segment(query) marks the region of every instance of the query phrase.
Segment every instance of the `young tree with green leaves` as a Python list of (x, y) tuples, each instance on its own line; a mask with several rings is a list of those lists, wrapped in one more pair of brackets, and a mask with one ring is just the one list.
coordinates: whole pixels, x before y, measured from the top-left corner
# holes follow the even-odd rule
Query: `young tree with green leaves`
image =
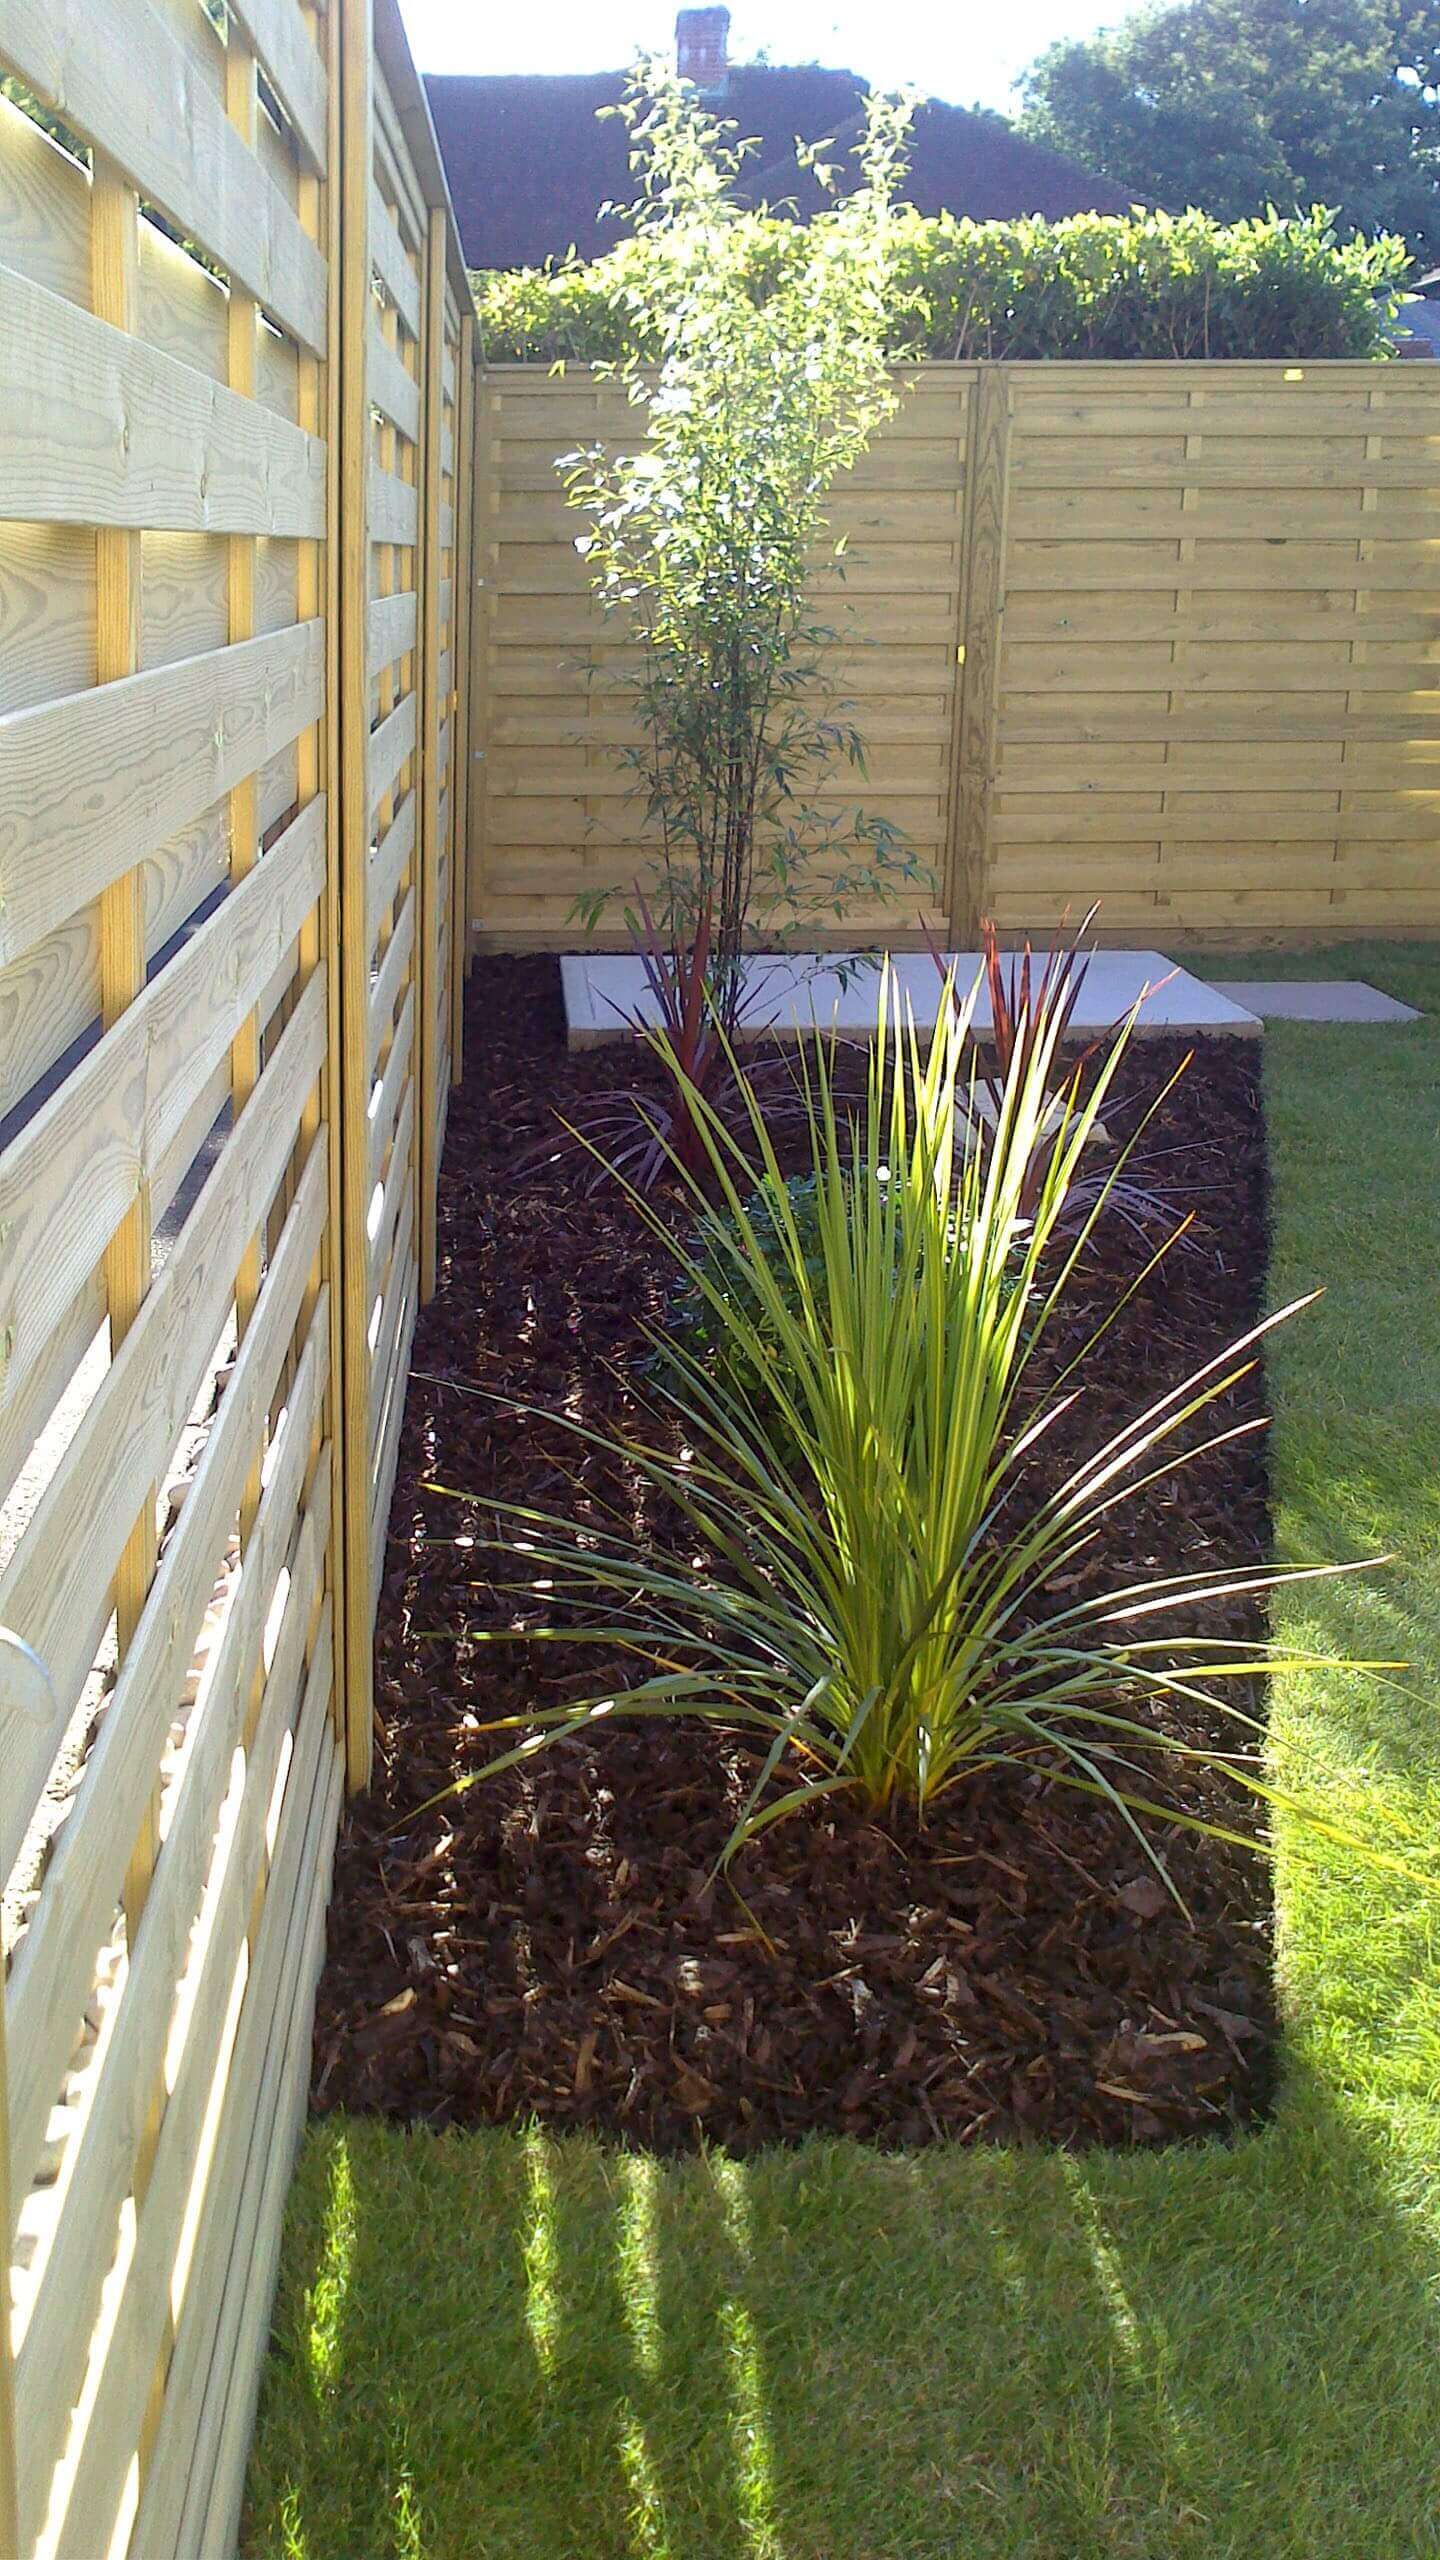
[(1320, 203), (1332, 209), (1343, 232), (1399, 232), (1422, 267), (1440, 262), (1440, 13), (1431, 0), (1170, 0), (1089, 37), (1064, 40), (1042, 54), (1025, 77), (1022, 130), (1135, 192), (1137, 198), (1178, 211), (1194, 204), (1225, 221)]
[[(815, 617), (809, 577), (826, 548), (828, 495), (895, 407), (886, 286), (910, 112), (900, 99), (872, 96), (858, 147), (859, 185), (841, 195), (820, 148), (804, 155), (832, 197), (764, 298), (755, 297), (747, 252), (752, 219), (732, 193), (747, 148), (663, 64), (647, 63), (633, 75), (622, 107), (641, 190), (633, 218), (647, 254), (631, 270), (636, 352), (605, 368), (623, 383), (644, 433), (624, 452), (595, 447), (563, 458), (567, 494), (588, 524), (578, 543), (602, 608), (639, 643), (639, 742), (623, 751), (656, 844), (651, 878), (636, 885), (674, 973), (703, 950), (706, 1016), (728, 1037), (737, 1024), (746, 941), (780, 944), (919, 873), (910, 847), (884, 819), (820, 796), (821, 785), (847, 766), (864, 775), (863, 741), (835, 703), (827, 676), (836, 636)], [(611, 886), (581, 908), (591, 923), (617, 892)]]

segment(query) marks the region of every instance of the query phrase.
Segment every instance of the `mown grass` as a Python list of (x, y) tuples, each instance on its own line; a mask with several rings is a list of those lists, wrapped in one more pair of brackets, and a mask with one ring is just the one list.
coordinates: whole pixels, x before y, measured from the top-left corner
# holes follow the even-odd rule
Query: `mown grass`
[[(532, 2133), (432, 2137), (333, 2119), (311, 2130), (296, 2177), (243, 2542), (249, 2560), (796, 2560), (1408, 2560), (1440, 2549), (1440, 1918), (1413, 1885), (1321, 1857), (1289, 1830), (1279, 1839), (1284, 2056), (1275, 2122), (1241, 2144), (1136, 2156), (941, 2149), (903, 2160), (832, 2142), (748, 2162), (654, 2163)], [(1278, 1025), (1266, 1038), (1276, 1303), (1323, 1279), (1328, 1295), (1272, 1351), (1276, 1539), (1287, 1559), (1395, 1550), (1383, 1577), (1284, 1594), (1283, 1631), (1332, 1650), (1406, 1657), (1414, 1689), (1440, 1696), (1440, 951), (1369, 947), (1293, 962), (1228, 963), (1230, 975), (1364, 975), (1435, 1012), (1402, 1032)], [(1283, 1777), (1436, 1838), (1440, 1824), (1440, 1713), (1341, 1675), (1286, 1678), (1274, 1701), (1275, 1757)]]

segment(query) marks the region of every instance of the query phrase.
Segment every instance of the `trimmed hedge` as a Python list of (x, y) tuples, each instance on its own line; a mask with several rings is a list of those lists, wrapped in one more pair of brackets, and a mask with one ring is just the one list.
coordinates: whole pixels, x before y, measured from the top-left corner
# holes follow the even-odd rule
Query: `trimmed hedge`
[[(905, 213), (899, 222), (892, 274), (893, 351), (898, 358), (962, 359), (1382, 358), (1392, 352), (1391, 328), (1409, 258), (1399, 238), (1339, 241), (1323, 208), (1304, 215), (1218, 224), (1199, 211), (988, 222)], [(544, 268), (477, 272), (473, 279), (483, 353), (490, 362), (595, 362), (648, 354), (644, 317), (663, 287), (664, 238), (625, 239), (600, 260), (551, 262)], [(794, 224), (759, 212), (736, 226), (748, 289), (761, 301), (799, 245)]]

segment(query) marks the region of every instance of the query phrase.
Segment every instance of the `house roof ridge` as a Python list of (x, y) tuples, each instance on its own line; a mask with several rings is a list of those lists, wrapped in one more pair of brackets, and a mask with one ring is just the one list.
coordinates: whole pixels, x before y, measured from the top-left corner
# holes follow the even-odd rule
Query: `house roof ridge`
[[(571, 249), (586, 259), (601, 255), (625, 235), (622, 223), (597, 219), (601, 203), (625, 203), (632, 193), (625, 130), (594, 110), (621, 97), (625, 73), (617, 71), (429, 75), (427, 87), (468, 262), (473, 267), (537, 266)], [(1016, 131), (997, 115), (933, 96), (921, 101), (914, 129), (906, 197), (923, 215), (945, 211), (977, 220), (1128, 211), (1131, 195)], [(860, 131), (869, 82), (851, 70), (823, 65), (733, 64), (714, 100), (758, 146), (741, 177), (740, 193), (747, 203), (769, 198), (804, 219), (820, 208), (823, 192), (795, 157), (796, 139), (844, 148)]]

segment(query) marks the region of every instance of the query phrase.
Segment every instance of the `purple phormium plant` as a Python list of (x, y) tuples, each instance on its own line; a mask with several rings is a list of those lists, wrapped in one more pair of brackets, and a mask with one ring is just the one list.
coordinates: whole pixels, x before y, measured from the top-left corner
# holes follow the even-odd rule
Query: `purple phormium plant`
[[(1027, 1073), (1031, 1059), (1053, 1027), (1060, 1042), (1065, 1040), (1094, 952), (1080, 948), (1099, 908), (1092, 903), (1073, 936), (1063, 940), (1069, 910), (1062, 916), (1056, 939), (1037, 977), (1033, 975), (1034, 954), (1028, 936), (1019, 955), (1011, 955), (1008, 974), (993, 921), (985, 917), (981, 923), (983, 967), (991, 1008), (991, 1040), (998, 1066), (980, 1077), (998, 1113), (1006, 1085), (1014, 1072)], [(1072, 1074), (1077, 1074), (1092, 1055), (1119, 1036), (1120, 1019), (1106, 1032), (1095, 1036), (1072, 1062)]]
[[(1083, 945), (1099, 909), (1094, 901), (1072, 933), (1068, 931), (1069, 909), (1062, 914), (1051, 946), (1039, 968), (1028, 936), (1018, 954), (1002, 954), (994, 921), (981, 919), (982, 968), (991, 1009), (991, 1027), (986, 1045), (994, 1060), (977, 1059), (971, 1116), (992, 1128), (998, 1123), (1007, 1089), (1029, 1075), (1032, 1060), (1045, 1048), (1059, 1061), (1095, 951)], [(1055, 1084), (1053, 1120), (1037, 1137), (1022, 1185), (1022, 1209), (1029, 1216), (1044, 1187), (1050, 1159), (1076, 1103), (1084, 1069), (1094, 1057), (1111, 1051), (1128, 1026), (1128, 1013), (1072, 1050)], [(1107, 1205), (1143, 1238), (1154, 1229), (1169, 1229), (1177, 1238), (1189, 1219), (1160, 1192), (1123, 1178), (1109, 1182)], [(1067, 1205), (1067, 1219), (1086, 1213), (1107, 1181), (1105, 1175), (1076, 1176)], [(955, 1005), (961, 1000), (933, 936), (930, 949)], [(1143, 989), (1141, 1002), (1166, 982)]]
[(630, 917), (631, 939), (654, 1007), (653, 1019), (638, 1008), (623, 1019), (659, 1062), (668, 1088), (659, 1096), (641, 1084), (620, 1086), (579, 1110), (568, 1125), (595, 1159), (592, 1188), (613, 1174), (643, 1191), (651, 1190), (669, 1169), (693, 1180), (708, 1162), (696, 1120), (693, 1095), (715, 1108), (740, 1081), (732, 1038), (745, 1013), (746, 990), (739, 981), (722, 995), (713, 984), (714, 899), (701, 903), (688, 939), (660, 927), (643, 893), (636, 887), (638, 918)]

